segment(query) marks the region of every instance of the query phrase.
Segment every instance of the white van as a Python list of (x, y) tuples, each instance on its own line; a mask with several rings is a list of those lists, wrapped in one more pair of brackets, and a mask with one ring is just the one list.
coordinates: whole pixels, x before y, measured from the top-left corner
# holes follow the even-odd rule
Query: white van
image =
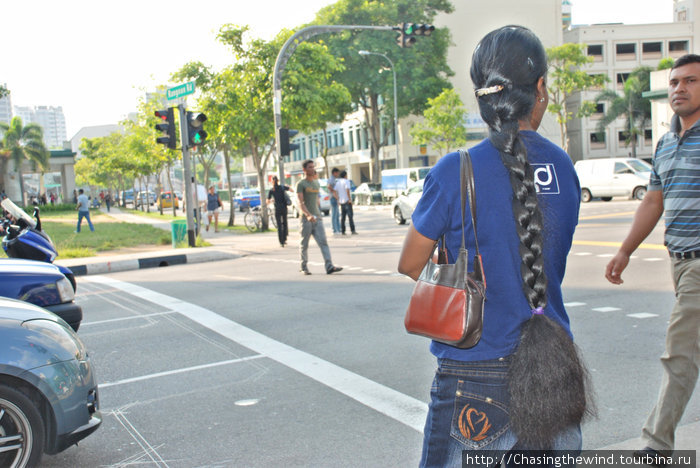
[(626, 196), (640, 201), (646, 193), (651, 170), (651, 166), (643, 160), (632, 158), (607, 158), (605, 159), (594, 159), (582, 160), (575, 163), (575, 167), (580, 183), (582, 193), (581, 198), (582, 202), (588, 202), (595, 197), (599, 197), (604, 201), (609, 201), (615, 196)]
[(430, 170), (429, 166), (395, 169), (387, 169), (381, 171), (381, 188), (384, 199), (392, 200), (403, 193), (419, 181), (424, 179)]

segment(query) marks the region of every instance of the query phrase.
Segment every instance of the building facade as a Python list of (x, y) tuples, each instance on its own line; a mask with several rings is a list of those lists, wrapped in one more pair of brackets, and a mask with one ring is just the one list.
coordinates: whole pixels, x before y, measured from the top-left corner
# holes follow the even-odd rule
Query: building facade
[[(0, 122), (8, 123), (9, 124), (12, 118), (12, 113), (11, 94), (8, 94), (0, 99)], [(3, 87), (7, 88), (6, 83)]]
[(51, 106), (40, 106), (32, 107), (14, 106), (14, 115), (19, 116), (22, 120), (24, 124), (31, 123), (36, 123), (42, 127), (45, 144), (48, 149), (62, 149), (64, 143), (67, 139), (65, 119), (61, 105), (57, 107)]

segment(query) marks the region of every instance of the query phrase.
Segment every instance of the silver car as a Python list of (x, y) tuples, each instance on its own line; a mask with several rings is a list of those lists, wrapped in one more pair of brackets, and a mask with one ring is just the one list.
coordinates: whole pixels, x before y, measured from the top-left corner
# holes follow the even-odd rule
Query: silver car
[(10, 299), (0, 298), (0, 398), (0, 466), (7, 467), (37, 466), (43, 453), (54, 454), (62, 451), (88, 436), (100, 426), (102, 419), (98, 407), (98, 389), (86, 348), (74, 331), (59, 317), (35, 305)]
[(415, 208), (422, 195), (424, 179), (417, 182), (413, 185), (404, 193), (399, 196), (392, 201), (392, 211), (394, 219), (397, 224), (405, 224), (406, 220), (410, 219)]

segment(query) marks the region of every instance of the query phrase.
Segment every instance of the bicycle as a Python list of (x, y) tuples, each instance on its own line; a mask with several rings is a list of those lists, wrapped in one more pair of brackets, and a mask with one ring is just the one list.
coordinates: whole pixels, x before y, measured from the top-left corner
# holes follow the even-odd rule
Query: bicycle
[[(244, 217), (244, 223), (250, 232), (254, 232), (262, 230), (262, 210), (260, 206), (256, 206), (256, 207), (248, 209)], [(277, 228), (274, 213), (274, 208), (268, 207), (269, 220), (268, 225), (271, 225)]]

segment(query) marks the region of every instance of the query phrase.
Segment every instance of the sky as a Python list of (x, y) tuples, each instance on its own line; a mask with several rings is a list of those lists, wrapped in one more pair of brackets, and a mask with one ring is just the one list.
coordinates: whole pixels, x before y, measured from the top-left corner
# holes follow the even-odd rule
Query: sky
[[(215, 39), (222, 24), (250, 25), (252, 36), (270, 40), (281, 28), (292, 28), (311, 21), (319, 9), (335, 0), (25, 0), (3, 3), (0, 33), (0, 82), (10, 89), (13, 106), (62, 106), (65, 115), (68, 140), (83, 126), (115, 124), (134, 111), (143, 92), (168, 81), (170, 74), (189, 61), (198, 60), (219, 70), (231, 62), (230, 52)], [(577, 24), (620, 22), (629, 24), (671, 22), (673, 0), (572, 0), (572, 23)], [(452, 0), (458, 2), (473, 0)]]

